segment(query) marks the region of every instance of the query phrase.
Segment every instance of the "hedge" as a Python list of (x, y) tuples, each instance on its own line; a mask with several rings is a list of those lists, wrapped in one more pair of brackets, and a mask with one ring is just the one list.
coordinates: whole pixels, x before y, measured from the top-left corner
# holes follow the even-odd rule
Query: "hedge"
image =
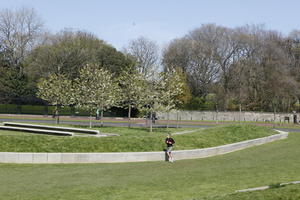
[[(36, 105), (27, 105), (7, 104), (0, 104), (0, 113), (5, 114), (24, 114), (45, 115), (52, 115), (54, 111), (55, 107), (56, 106)], [(62, 107), (58, 110), (60, 115), (75, 116), (88, 116), (90, 115), (89, 111), (82, 109), (78, 109), (74, 107), (66, 106), (68, 107)], [(118, 111), (113, 109), (104, 113), (104, 116), (109, 117), (119, 117), (126, 116), (126, 113)]]

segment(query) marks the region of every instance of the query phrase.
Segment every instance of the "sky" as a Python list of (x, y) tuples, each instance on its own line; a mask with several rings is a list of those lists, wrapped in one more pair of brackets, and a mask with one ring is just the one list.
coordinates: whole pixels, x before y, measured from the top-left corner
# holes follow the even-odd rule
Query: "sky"
[(266, 28), (279, 31), (286, 35), (293, 30), (300, 29), (300, 0), (0, 0), (0, 9), (17, 9), (23, 7), (34, 8), (44, 23), (45, 27), (49, 30), (54, 33), (58, 32), (66, 28), (71, 28), (75, 30), (82, 30), (90, 32), (120, 50), (132, 40), (142, 36), (155, 41), (162, 47), (166, 45), (174, 39), (182, 37), (190, 31), (201, 26), (202, 24), (213, 23), (217, 25), (233, 28), (249, 24), (263, 24)]

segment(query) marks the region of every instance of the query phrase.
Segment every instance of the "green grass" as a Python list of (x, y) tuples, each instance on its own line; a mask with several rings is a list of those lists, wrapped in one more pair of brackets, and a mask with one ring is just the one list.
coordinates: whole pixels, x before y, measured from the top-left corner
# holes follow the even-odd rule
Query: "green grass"
[(202, 159), (175, 161), (174, 163), (160, 162), (127, 163), (109, 164), (60, 164), (52, 165), (42, 164), (38, 165), (22, 164), (0, 164), (0, 198), (7, 200), (75, 200), (93, 200), (97, 199), (122, 200), (191, 200), (222, 200), (294, 200), (299, 199), (299, 185), (290, 186), (262, 191), (239, 194), (232, 194), (237, 190), (293, 181), (300, 180), (299, 168), (300, 164), (300, 133), (290, 133), (288, 139), (278, 141), (224, 155)]
[(283, 187), (273, 188), (261, 191), (257, 191), (240, 193), (236, 193), (219, 196), (204, 198), (198, 199), (201, 200), (295, 200), (300, 199), (300, 184), (296, 184), (298, 185), (288, 185)]
[[(156, 128), (152, 134), (147, 128), (135, 128), (105, 127), (99, 129), (103, 133), (115, 133), (121, 135), (118, 137), (103, 137), (99, 138), (93, 137), (69, 137), (42, 135), (27, 133), (0, 131), (0, 152), (128, 152), (151, 151), (162, 151), (165, 147), (164, 141), (167, 133), (182, 131), (188, 129), (164, 128)], [(217, 146), (241, 141), (251, 139), (268, 136), (276, 132), (268, 128), (249, 125), (230, 125), (228, 126), (223, 126), (206, 129), (199, 129), (195, 132), (181, 135), (174, 135), (173, 137), (176, 142), (175, 149), (177, 150), (201, 148)]]

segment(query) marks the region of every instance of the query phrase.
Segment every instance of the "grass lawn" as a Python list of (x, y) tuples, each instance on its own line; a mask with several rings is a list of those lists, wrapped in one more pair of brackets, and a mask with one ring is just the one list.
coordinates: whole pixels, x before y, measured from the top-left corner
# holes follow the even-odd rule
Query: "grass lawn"
[(300, 199), (300, 184), (296, 184), (298, 185), (289, 185), (282, 187), (278, 188), (274, 188), (262, 191), (255, 191), (251, 192), (237, 193), (219, 196), (205, 198), (201, 198), (198, 200), (296, 200)]
[[(103, 133), (116, 133), (121, 135), (118, 137), (68, 137), (32, 134), (28, 133), (4, 131), (0, 131), (0, 152), (128, 152), (151, 151), (161, 151), (165, 148), (164, 139), (166, 138), (166, 134), (172, 132), (178, 132), (192, 129), (160, 128), (156, 128), (152, 134), (147, 128), (136, 128), (104, 127), (99, 129)], [(222, 126), (205, 129), (199, 129), (195, 132), (181, 135), (174, 135), (173, 137), (176, 142), (175, 149), (179, 150), (201, 148), (217, 146), (271, 135), (277, 133), (269, 128), (250, 125), (229, 125), (227, 126)]]
[(290, 133), (288, 139), (250, 148), (225, 155), (201, 159), (177, 161), (173, 163), (163, 162), (154, 162), (107, 164), (62, 164), (52, 165), (42, 164), (38, 165), (22, 164), (0, 164), (0, 198), (7, 200), (78, 200), (86, 200), (105, 199), (114, 200), (118, 199), (125, 200), (148, 200), (152, 199), (173, 200), (199, 200), (203, 199), (214, 200), (248, 200), (253, 199), (264, 200), (296, 200), (300, 192), (300, 185), (295, 185), (271, 190), (233, 195), (235, 190), (243, 189), (299, 180), (300, 176), (299, 168), (300, 164), (300, 133)]

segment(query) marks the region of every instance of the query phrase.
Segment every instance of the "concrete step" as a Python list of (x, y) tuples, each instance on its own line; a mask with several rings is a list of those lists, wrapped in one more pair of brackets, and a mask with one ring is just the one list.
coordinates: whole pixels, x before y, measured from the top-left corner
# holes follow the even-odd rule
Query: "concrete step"
[(50, 126), (43, 125), (29, 124), (20, 123), (8, 122), (3, 122), (4, 127), (5, 126), (16, 127), (33, 128), (32, 129), (38, 128), (36, 129), (43, 129), (50, 130), (61, 131), (74, 132), (78, 133), (95, 134), (100, 134), (100, 131), (96, 130), (84, 129), (74, 128), (68, 127)]
[(68, 132), (55, 130), (50, 130), (40, 129), (32, 128), (18, 127), (2, 126), (0, 126), (0, 129), (3, 130), (16, 131), (27, 132), (41, 134), (53, 135), (66, 136), (73, 136), (73, 134), (72, 132)]

